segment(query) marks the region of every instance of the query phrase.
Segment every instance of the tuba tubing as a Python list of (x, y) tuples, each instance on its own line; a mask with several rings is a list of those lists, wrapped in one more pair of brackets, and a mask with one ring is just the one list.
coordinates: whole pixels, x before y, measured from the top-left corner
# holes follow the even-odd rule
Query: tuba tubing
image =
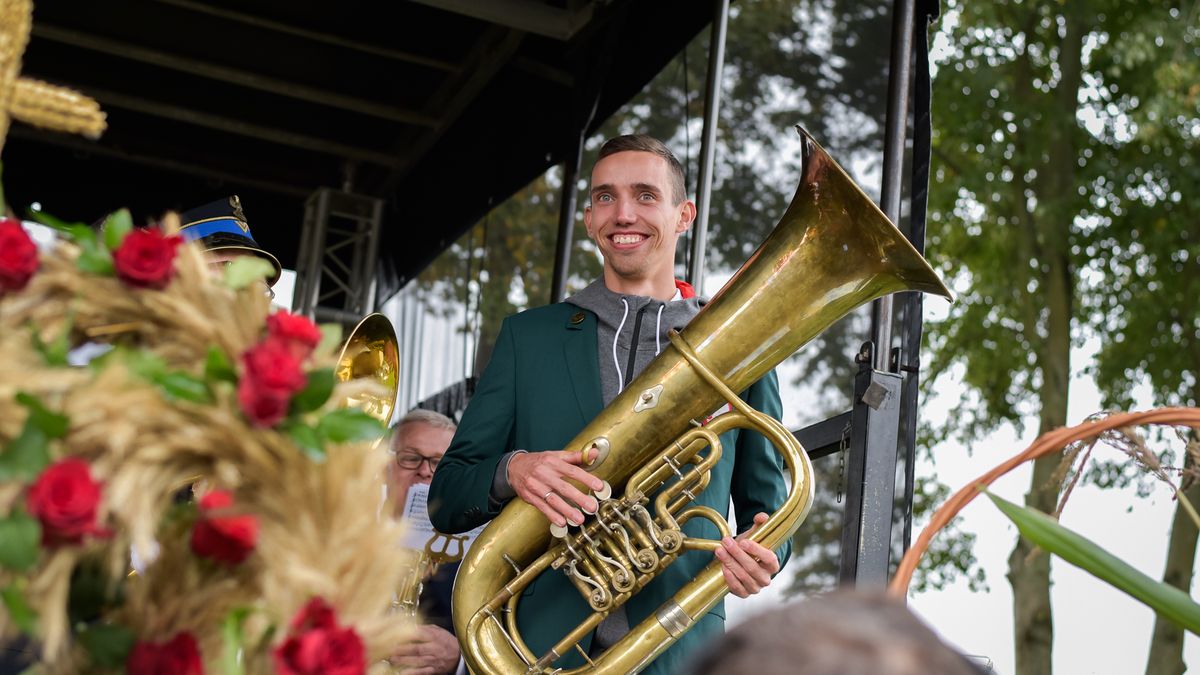
[[(564, 448), (582, 453), (596, 445), (602, 452), (588, 470), (612, 485), (618, 497), (628, 480), (699, 420), (727, 401), (739, 410), (716, 418), (707, 427), (717, 434), (732, 426), (746, 426), (763, 432), (783, 455), (794, 486), (785, 503), (752, 538), (774, 550), (797, 530), (812, 501), (811, 464), (795, 439), (776, 419), (745, 407), (734, 393), (744, 390), (823, 330), (860, 305), (893, 292), (918, 291), (953, 297), (932, 269), (892, 223), (806, 131), (796, 127), (802, 138), (802, 177), (795, 196), (773, 232), (722, 289), (656, 359)], [(476, 673), (552, 672), (551, 662), (562, 652), (534, 656), (516, 631), (515, 613), (521, 587), (549, 567), (545, 553), (551, 544), (548, 520), (533, 506), (515, 499), (482, 532), (463, 560), (454, 588), (453, 615), (467, 665)], [(588, 666), (564, 673), (628, 673), (643, 668), (729, 593), (716, 560), (669, 601)], [(586, 635), (607, 613), (597, 613), (567, 636)], [(691, 541), (692, 548), (711, 548)]]

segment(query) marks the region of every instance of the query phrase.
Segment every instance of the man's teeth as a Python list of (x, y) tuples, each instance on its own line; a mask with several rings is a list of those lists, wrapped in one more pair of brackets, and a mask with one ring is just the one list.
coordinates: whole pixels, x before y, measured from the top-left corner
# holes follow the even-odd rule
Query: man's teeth
[(622, 234), (620, 235), (614, 235), (613, 238), (614, 243), (619, 244), (631, 244), (638, 243), (645, 238), (639, 234)]

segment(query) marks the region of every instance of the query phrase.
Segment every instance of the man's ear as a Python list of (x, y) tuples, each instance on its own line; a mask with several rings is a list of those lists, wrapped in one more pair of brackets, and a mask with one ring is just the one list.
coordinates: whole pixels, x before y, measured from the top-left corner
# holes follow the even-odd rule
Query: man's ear
[(591, 225), (592, 215), (590, 203), (589, 205), (585, 206), (584, 215), (585, 230), (588, 237), (594, 240), (594, 236)]
[(676, 233), (681, 234), (690, 228), (695, 219), (697, 212), (695, 204), (690, 200), (686, 200), (682, 206), (678, 222), (676, 228)]

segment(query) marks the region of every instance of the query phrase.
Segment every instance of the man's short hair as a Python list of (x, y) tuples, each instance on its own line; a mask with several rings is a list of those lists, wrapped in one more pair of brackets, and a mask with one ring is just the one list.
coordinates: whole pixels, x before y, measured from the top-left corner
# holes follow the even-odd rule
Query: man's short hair
[(663, 158), (667, 163), (672, 179), (672, 199), (675, 205), (683, 202), (687, 195), (683, 167), (679, 160), (663, 142), (651, 136), (643, 134), (633, 134), (614, 137), (606, 141), (601, 147), (597, 161), (614, 154), (628, 151), (647, 152)]
[(410, 411), (393, 427), (392, 432), (393, 440), (407, 424), (422, 423), (438, 429), (445, 429), (455, 433), (457, 426), (451, 418), (432, 410), (418, 408)]

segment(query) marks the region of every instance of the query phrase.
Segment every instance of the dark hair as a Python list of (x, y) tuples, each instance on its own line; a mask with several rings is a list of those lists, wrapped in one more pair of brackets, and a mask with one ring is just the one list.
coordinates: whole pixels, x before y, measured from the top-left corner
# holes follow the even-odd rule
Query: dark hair
[(634, 134), (614, 137), (606, 141), (600, 149), (597, 161), (614, 154), (628, 151), (647, 152), (663, 158), (667, 163), (672, 179), (672, 199), (675, 204), (683, 202), (686, 197), (686, 190), (683, 167), (677, 158), (664, 143), (653, 137), (643, 134)]

